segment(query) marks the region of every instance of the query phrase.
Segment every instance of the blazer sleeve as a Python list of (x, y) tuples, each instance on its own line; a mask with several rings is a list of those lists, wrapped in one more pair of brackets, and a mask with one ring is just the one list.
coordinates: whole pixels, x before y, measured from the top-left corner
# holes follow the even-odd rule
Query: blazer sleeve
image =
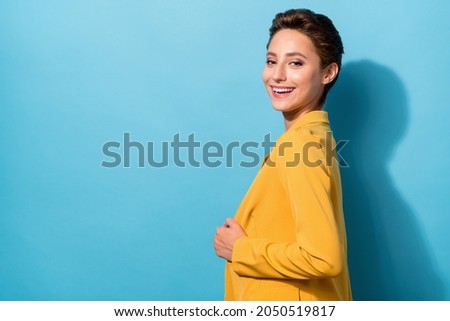
[(241, 276), (260, 278), (293, 279), (305, 279), (335, 277), (341, 273), (343, 266), (343, 250), (333, 207), (333, 202), (331, 192), (331, 169), (326, 163), (326, 152), (320, 139), (306, 130), (300, 130), (290, 134), (285, 141), (291, 142), (289, 148), (283, 148), (279, 145), (274, 157), (280, 180), (287, 197), (293, 218), (296, 238), (295, 242), (278, 242), (273, 240), (261, 238), (243, 237), (237, 240), (234, 246), (231, 263), (234, 271)]

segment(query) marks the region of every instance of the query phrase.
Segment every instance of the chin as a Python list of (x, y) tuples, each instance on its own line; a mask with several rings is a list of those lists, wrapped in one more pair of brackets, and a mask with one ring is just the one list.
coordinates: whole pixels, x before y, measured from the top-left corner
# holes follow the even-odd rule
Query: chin
[(288, 112), (294, 110), (296, 109), (294, 108), (289, 107), (291, 106), (284, 106), (277, 104), (272, 104), (273, 109), (280, 112)]

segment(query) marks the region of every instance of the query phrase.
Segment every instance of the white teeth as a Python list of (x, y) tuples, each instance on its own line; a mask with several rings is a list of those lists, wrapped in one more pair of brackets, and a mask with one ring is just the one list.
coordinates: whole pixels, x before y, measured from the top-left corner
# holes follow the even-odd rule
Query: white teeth
[(293, 90), (293, 88), (273, 88), (273, 90), (277, 93), (285, 93), (292, 92)]

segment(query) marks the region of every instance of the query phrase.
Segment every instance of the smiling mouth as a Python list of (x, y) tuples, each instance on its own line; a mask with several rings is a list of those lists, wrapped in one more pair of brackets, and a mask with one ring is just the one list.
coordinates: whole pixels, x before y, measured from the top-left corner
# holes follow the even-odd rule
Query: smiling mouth
[(272, 92), (274, 96), (274, 97), (278, 98), (282, 98), (287, 96), (294, 91), (295, 88), (291, 87), (272, 87)]

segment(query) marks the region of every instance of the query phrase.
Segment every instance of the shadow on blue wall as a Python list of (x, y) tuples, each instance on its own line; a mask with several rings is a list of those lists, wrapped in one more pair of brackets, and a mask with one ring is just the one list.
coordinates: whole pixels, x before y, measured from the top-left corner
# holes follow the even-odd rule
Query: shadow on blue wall
[(441, 300), (445, 292), (439, 276), (436, 272), (425, 241), (413, 211), (396, 188), (389, 172), (389, 162), (405, 132), (409, 121), (408, 100), (407, 94), (401, 80), (392, 70), (370, 61), (350, 62), (344, 66), (338, 82), (331, 92), (327, 102), (332, 127), (336, 139), (346, 139), (350, 141), (340, 153), (350, 167), (341, 169), (343, 184), (344, 202), (349, 248), (349, 260), (354, 300)]

